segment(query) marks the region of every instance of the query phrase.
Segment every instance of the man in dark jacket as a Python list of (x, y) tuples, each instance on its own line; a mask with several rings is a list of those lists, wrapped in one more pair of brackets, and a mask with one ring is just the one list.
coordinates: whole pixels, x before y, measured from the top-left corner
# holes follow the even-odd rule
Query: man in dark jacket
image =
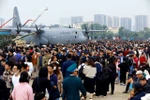
[(77, 64), (75, 63), (71, 65), (67, 70), (67, 71), (71, 73), (69, 77), (65, 78), (63, 84), (63, 91), (62, 100), (80, 100), (80, 95), (79, 91), (81, 91), (81, 92), (85, 99), (86, 97), (86, 91), (82, 83), (81, 79), (76, 77), (78, 73), (77, 66)]
[(133, 90), (130, 94), (130, 98), (127, 100), (141, 100), (141, 97), (145, 96), (145, 91), (144, 93), (143, 88), (141, 84), (142, 83), (136, 82), (133, 87), (134, 87), (134, 92)]
[(126, 62), (126, 58), (123, 58), (123, 63), (119, 64), (118, 68), (119, 66), (120, 68), (120, 82), (122, 86), (123, 84), (123, 87), (126, 83), (126, 74), (128, 71), (128, 64)]
[(6, 59), (14, 65), (15, 63), (16, 65), (16, 58), (13, 53), (13, 50), (11, 48), (8, 52), (9, 56), (8, 54), (8, 59)]
[(145, 77), (141, 77), (140, 79), (139, 77), (139, 80), (143, 87), (143, 91), (147, 93), (150, 93), (150, 80), (147, 81)]

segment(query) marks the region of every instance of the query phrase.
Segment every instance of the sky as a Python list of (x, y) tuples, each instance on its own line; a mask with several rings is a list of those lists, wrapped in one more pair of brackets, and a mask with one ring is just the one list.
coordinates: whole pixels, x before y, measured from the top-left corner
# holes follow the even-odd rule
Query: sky
[(150, 15), (150, 0), (0, 0), (0, 17), (5, 19), (6, 20), (10, 19), (11, 18), (13, 14), (13, 10), (14, 6), (17, 6), (19, 11), (22, 23), (26, 21), (28, 19), (36, 19), (37, 16), (47, 7), (48, 9), (40, 18), (37, 22), (37, 24), (41, 24), (40, 23), (47, 25), (58, 23), (60, 18), (65, 17), (78, 16), (82, 16), (84, 17), (84, 21), (92, 21), (94, 18), (94, 14), (104, 14), (112, 16), (126, 17), (130, 17), (133, 18), (135, 14), (136, 15)]

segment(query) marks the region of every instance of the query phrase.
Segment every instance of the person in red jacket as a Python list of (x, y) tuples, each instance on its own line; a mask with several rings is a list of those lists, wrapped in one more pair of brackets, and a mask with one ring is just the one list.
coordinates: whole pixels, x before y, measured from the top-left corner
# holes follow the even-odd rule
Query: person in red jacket
[(138, 65), (139, 58), (135, 55), (137, 54), (134, 54), (133, 59), (135, 66), (136, 68), (140, 67)]
[(147, 59), (144, 53), (142, 53), (140, 57), (140, 65), (141, 65), (147, 62)]

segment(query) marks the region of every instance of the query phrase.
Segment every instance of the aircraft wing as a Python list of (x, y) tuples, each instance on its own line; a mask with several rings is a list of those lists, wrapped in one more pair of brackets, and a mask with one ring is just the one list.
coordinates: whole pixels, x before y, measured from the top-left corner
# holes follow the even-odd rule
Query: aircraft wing
[[(88, 32), (104, 32), (104, 30), (88, 30)], [(81, 30), (84, 32), (85, 32), (85, 30)]]
[[(16, 31), (18, 29), (14, 28), (0, 28), (0, 32), (7, 32)], [(23, 28), (20, 30), (18, 31), (24, 32), (31, 33), (33, 29), (27, 28)]]
[(11, 32), (11, 29), (3, 28), (2, 29), (1, 27), (0, 32)]

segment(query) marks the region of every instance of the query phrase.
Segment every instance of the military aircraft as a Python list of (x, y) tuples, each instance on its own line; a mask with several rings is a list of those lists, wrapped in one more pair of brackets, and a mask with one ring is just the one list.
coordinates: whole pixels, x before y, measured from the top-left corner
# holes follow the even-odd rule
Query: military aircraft
[[(28, 33), (29, 35), (28, 37), (24, 37), (23, 40), (25, 40), (27, 44), (32, 42), (33, 43), (37, 45), (42, 45), (55, 44), (62, 43), (60, 44), (77, 43), (82, 43), (87, 41), (89, 36), (88, 37), (88, 32), (93, 31), (94, 32), (101, 31), (103, 30), (89, 30), (87, 31), (85, 28), (85, 32), (86, 34), (83, 33), (82, 30), (71, 28), (42, 28), (44, 29), (39, 28), (36, 24), (35, 27), (36, 28), (25, 28), (21, 27), (21, 23), (17, 7), (14, 8), (14, 12), (13, 16), (15, 17), (13, 20), (13, 28), (4, 28), (0, 29), (0, 32), (7, 32), (11, 34), (17, 34), (22, 36), (26, 36)], [(31, 35), (29, 34), (32, 33), (37, 33), (33, 35)]]

